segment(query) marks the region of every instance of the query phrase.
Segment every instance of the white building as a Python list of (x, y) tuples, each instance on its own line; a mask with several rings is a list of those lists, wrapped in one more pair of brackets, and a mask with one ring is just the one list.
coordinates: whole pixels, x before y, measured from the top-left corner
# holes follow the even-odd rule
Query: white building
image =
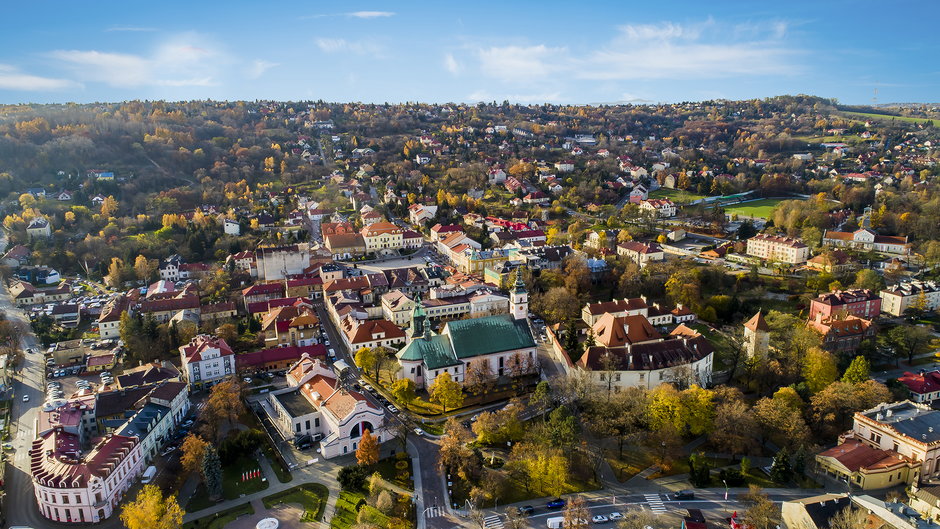
[(235, 374), (235, 354), (224, 339), (202, 334), (194, 337), (190, 343), (179, 347), (182, 365), (181, 372), (190, 389), (199, 389), (209, 387), (219, 382), (227, 377)]
[(227, 235), (236, 236), (240, 236), (240, 226), (238, 222), (234, 220), (230, 219), (223, 219), (223, 232)]
[(809, 248), (801, 240), (788, 237), (760, 234), (748, 239), (746, 254), (766, 260), (781, 262), (789, 264), (801, 264), (807, 261), (809, 254)]
[(180, 267), (183, 262), (182, 258), (179, 254), (174, 254), (163, 260), (159, 266), (159, 275), (161, 280), (170, 281), (180, 281)]
[(258, 272), (259, 280), (283, 280), (289, 275), (295, 275), (303, 273), (310, 265), (310, 258), (309, 245), (305, 243), (282, 246), (259, 246), (255, 252), (255, 261)]
[(663, 250), (657, 243), (644, 243), (637, 241), (629, 241), (617, 245), (617, 254), (621, 256), (625, 256), (635, 262), (641, 267), (645, 267), (650, 262), (662, 261), (666, 258)]
[(842, 232), (827, 230), (823, 237), (823, 244), (835, 247), (844, 247), (890, 254), (905, 255), (910, 254), (910, 248), (907, 237), (895, 236), (882, 236), (867, 228), (862, 228), (852, 232)]
[(882, 300), (881, 312), (901, 317), (909, 308), (915, 307), (927, 311), (937, 310), (940, 305), (940, 288), (935, 281), (909, 280), (880, 292), (880, 296)]
[(51, 236), (52, 232), (50, 223), (45, 217), (37, 217), (30, 222), (26, 229), (27, 235), (31, 238), (46, 238)]
[(677, 211), (676, 205), (670, 199), (647, 199), (640, 202), (640, 209), (653, 213), (662, 218), (667, 218), (675, 216)]
[(287, 380), (288, 388), (270, 393), (264, 409), (270, 414), (273, 423), (286, 439), (305, 434), (320, 438), (320, 453), (325, 459), (355, 452), (363, 434), (367, 429), (381, 443), (391, 437), (386, 430), (383, 410), (373, 405), (360, 393), (346, 388), (340, 381), (340, 377), (321, 361), (312, 359), (305, 353), (300, 360), (288, 369)]

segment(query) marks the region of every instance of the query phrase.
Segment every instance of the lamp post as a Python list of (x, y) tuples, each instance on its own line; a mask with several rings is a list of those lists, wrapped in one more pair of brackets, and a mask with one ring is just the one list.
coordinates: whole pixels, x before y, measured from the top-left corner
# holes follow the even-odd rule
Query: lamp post
[(726, 480), (722, 480), (722, 481), (725, 486), (725, 491), (724, 500), (727, 501), (728, 499), (728, 486)]

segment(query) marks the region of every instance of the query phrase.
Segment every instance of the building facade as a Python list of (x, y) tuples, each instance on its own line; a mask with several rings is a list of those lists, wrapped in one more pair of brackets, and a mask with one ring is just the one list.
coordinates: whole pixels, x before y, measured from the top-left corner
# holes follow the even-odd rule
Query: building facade
[(809, 254), (809, 249), (801, 240), (788, 237), (760, 234), (748, 239), (746, 253), (752, 256), (771, 261), (775, 261), (790, 264), (801, 264), (807, 261)]

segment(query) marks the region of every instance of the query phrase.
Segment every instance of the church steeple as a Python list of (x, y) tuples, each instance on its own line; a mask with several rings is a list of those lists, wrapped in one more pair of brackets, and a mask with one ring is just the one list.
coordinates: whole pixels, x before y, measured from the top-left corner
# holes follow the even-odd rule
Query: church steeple
[(515, 269), (515, 279), (514, 284), (510, 293), (510, 298), (513, 317), (518, 320), (527, 318), (528, 314), (528, 294), (524, 283), (521, 277), (521, 265)]
[(430, 327), (427, 321), (427, 317), (422, 305), (420, 293), (417, 293), (414, 302), (415, 306), (411, 318), (411, 326), (409, 338), (411, 340), (424, 336), (429, 333)]

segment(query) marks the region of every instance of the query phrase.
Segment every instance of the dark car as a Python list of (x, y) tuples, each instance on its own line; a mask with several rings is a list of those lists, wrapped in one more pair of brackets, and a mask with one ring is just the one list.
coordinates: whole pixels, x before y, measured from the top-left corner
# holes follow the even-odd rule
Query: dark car
[(690, 500), (694, 499), (694, 491), (686, 489), (677, 491), (673, 494), (674, 499), (679, 500)]
[(556, 499), (549, 500), (546, 505), (548, 509), (563, 509), (566, 505), (566, 500), (559, 498), (554, 498)]
[(526, 505), (521, 507), (517, 507), (517, 510), (518, 514), (525, 516), (530, 516), (534, 514), (535, 510), (533, 506), (529, 505)]

